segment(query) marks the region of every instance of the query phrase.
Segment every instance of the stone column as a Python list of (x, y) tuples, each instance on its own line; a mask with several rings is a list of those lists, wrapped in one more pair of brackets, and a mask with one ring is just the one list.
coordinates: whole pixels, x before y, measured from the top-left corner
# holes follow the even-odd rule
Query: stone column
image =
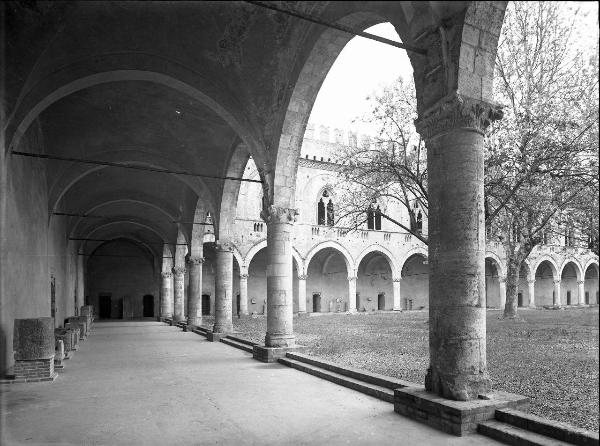
[(232, 316), (233, 260), (233, 248), (230, 243), (222, 242), (218, 242), (216, 246), (216, 260), (215, 283), (215, 322), (213, 328), (213, 333), (229, 333), (233, 331)]
[(162, 272), (161, 275), (162, 280), (161, 283), (161, 304), (160, 313), (161, 317), (170, 319), (173, 315), (173, 278), (171, 272)]
[(485, 253), (483, 132), (492, 120), (502, 117), (498, 107), (454, 92), (422, 112), (415, 124), (427, 147), (429, 210), (429, 332), (430, 364), (425, 381), (426, 389), (443, 397), (458, 400), (471, 400), (492, 390), (486, 362)]
[(347, 281), (348, 279), (348, 297), (349, 301), (348, 312), (351, 313), (357, 313), (356, 304), (356, 294), (357, 280), (357, 276), (348, 276)]
[(500, 277), (499, 278), (499, 284), (500, 304), (500, 308), (503, 310), (506, 304), (506, 277), (502, 276)]
[(248, 280), (249, 274), (240, 274), (240, 303), (239, 314), (242, 316), (248, 316)]
[(293, 347), (295, 343), (295, 337), (293, 333), (293, 298), (292, 251), (291, 234), (297, 211), (293, 209), (283, 208), (271, 205), (267, 212), (263, 211), (263, 218), (267, 223), (267, 329), (265, 340), (265, 347)]
[(534, 308), (536, 307), (535, 300), (535, 279), (529, 279), (528, 282), (529, 303), (529, 308)]
[(175, 267), (172, 269), (173, 273), (173, 319), (176, 323), (184, 320), (184, 294), (185, 267)]
[(582, 280), (578, 280), (580, 281), (577, 281), (578, 287), (578, 305), (583, 305), (585, 302), (585, 296), (584, 283), (586, 283)]
[(204, 258), (200, 257), (190, 257), (188, 264), (189, 264), (189, 274), (188, 297), (188, 304), (187, 323), (191, 326), (200, 326), (202, 322), (201, 295), (202, 287), (202, 269)]
[(298, 278), (298, 314), (302, 314), (306, 313), (306, 287), (307, 275), (299, 275)]
[(554, 295), (555, 295), (553, 304), (559, 306), (561, 306), (561, 280), (555, 280), (553, 281), (554, 285)]
[(401, 305), (401, 282), (402, 278), (400, 277), (397, 277), (393, 278), (393, 310), (396, 311), (400, 311), (402, 310)]

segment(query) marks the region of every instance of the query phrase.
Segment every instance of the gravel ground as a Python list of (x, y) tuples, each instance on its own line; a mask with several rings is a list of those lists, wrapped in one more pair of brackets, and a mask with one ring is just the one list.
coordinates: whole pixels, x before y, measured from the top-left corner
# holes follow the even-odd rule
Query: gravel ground
[[(495, 388), (531, 397), (531, 413), (598, 432), (599, 402), (599, 351), (598, 308), (583, 308), (560, 311), (544, 310), (521, 310), (521, 320), (499, 320), (500, 311), (487, 311), (487, 348), (488, 368)], [(341, 314), (294, 318), (294, 327), (298, 343), (309, 347), (309, 353), (345, 365), (359, 368), (423, 384), (428, 362), (428, 311), (412, 312), (345, 315)], [(235, 329), (248, 339), (263, 343), (266, 329), (266, 318), (234, 319)], [(210, 324), (210, 320), (205, 318), (205, 324)]]

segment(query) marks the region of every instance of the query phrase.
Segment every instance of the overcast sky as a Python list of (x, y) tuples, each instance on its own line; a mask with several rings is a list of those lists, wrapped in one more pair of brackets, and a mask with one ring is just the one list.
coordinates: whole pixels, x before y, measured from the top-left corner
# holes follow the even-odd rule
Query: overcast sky
[[(385, 85), (391, 84), (398, 76), (412, 76), (412, 68), (405, 50), (360, 37), (355, 37), (345, 47), (332, 67), (320, 90), (311, 114), (309, 121), (317, 126), (322, 124), (334, 128), (351, 129), (360, 133), (373, 134), (375, 130), (358, 121), (353, 123), (354, 118), (366, 114), (370, 108), (366, 97), (375, 90), (380, 90)], [(577, 28), (580, 32), (580, 38), (588, 45), (592, 45), (597, 41), (598, 31), (598, 2), (569, 2), (568, 7), (576, 8), (580, 7), (580, 18), (583, 26)], [(365, 31), (396, 41), (401, 41), (392, 24), (386, 23), (369, 28)]]

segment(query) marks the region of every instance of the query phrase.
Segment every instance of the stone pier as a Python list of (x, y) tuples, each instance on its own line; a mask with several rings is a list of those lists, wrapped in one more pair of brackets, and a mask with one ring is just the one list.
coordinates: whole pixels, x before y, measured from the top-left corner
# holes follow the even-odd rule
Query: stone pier
[(184, 291), (185, 269), (184, 267), (174, 267), (172, 271), (173, 273), (173, 318), (175, 322), (179, 322), (184, 321)]
[(202, 269), (204, 258), (200, 257), (191, 257), (188, 262), (189, 266), (188, 304), (188, 309), (187, 320), (188, 326), (200, 326), (202, 322), (201, 293), (202, 293)]
[(216, 262), (215, 285), (215, 321), (212, 332), (209, 332), (208, 340), (217, 341), (222, 337), (233, 331), (232, 312), (233, 250), (232, 244), (225, 242), (218, 242), (216, 248)]

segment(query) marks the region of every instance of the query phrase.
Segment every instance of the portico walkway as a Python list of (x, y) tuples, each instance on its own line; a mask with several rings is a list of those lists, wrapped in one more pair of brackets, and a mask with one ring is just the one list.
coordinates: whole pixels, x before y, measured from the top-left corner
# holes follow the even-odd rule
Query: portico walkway
[(52, 383), (2, 385), (4, 422), (2, 444), (152, 445), (193, 444), (206, 445), (390, 445), (494, 445), (501, 444), (478, 434), (460, 438), (445, 434), (400, 416), (393, 411), (393, 405), (277, 364), (265, 364), (253, 360), (249, 354), (220, 343), (211, 343), (201, 336), (156, 322), (95, 322), (92, 333)]

